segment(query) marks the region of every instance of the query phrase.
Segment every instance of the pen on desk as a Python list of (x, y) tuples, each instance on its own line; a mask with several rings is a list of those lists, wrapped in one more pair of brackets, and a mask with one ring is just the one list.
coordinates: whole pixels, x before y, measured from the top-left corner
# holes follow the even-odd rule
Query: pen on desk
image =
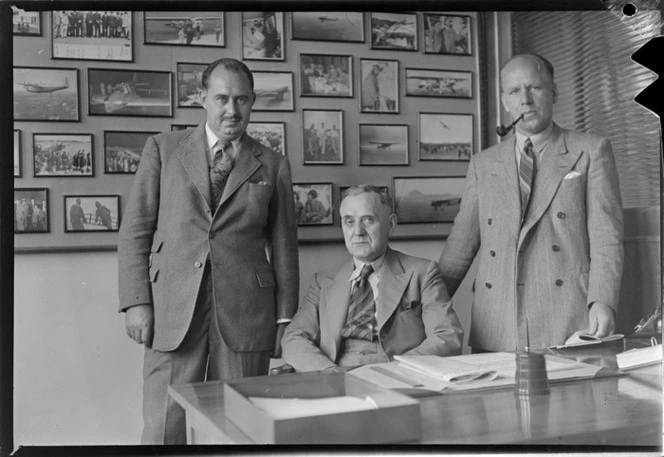
[(391, 378), (407, 385), (411, 387), (421, 387), (424, 385), (415, 383), (409, 379), (405, 377), (386, 369), (382, 367), (375, 366), (371, 366), (370, 368), (382, 374)]

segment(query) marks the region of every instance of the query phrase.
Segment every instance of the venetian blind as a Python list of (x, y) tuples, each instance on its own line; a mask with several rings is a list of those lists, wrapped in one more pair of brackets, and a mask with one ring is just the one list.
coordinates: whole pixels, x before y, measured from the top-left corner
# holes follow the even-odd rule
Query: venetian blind
[(660, 33), (660, 11), (640, 11), (638, 21), (625, 20), (616, 13), (608, 11), (570, 12), (515, 12), (512, 17), (512, 37), (514, 53), (534, 52), (545, 56), (555, 67), (555, 80), (559, 90), (558, 102), (554, 106), (554, 118), (559, 125), (571, 129), (590, 132), (610, 139), (616, 159), (624, 208), (658, 206), (660, 201), (660, 128), (657, 116), (634, 101), (634, 97), (657, 78), (654, 73), (632, 61), (630, 56), (652, 37)]

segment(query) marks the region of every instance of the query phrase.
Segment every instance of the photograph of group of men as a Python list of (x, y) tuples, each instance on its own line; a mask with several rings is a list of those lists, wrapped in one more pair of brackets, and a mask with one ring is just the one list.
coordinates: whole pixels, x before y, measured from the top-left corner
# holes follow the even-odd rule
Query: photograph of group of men
[(47, 189), (16, 189), (14, 195), (14, 233), (48, 232), (48, 225), (46, 201), (47, 201)]
[(323, 111), (303, 110), (304, 124), (304, 163), (343, 163), (343, 154), (342, 147), (343, 141), (341, 128), (342, 111)]
[(120, 38), (129, 39), (131, 32), (131, 12), (127, 11), (53, 11), (53, 38), (79, 37), (90, 38), (94, 37), (105, 38)]

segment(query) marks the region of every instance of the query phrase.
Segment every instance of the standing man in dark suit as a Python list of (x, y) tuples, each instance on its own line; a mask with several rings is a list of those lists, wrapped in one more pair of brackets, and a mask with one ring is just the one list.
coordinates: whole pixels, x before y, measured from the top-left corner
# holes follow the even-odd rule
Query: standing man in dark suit
[(168, 397), (168, 384), (261, 375), (267, 374), (270, 355), (280, 357), (280, 340), (284, 329), (297, 308), (299, 281), (297, 239), (290, 168), (287, 158), (263, 146), (245, 133), (255, 99), (252, 74), (244, 63), (225, 57), (209, 65), (202, 75), (202, 100), (207, 111), (207, 122), (195, 129), (161, 134), (149, 138), (145, 146), (120, 231), (119, 244), (119, 275), (120, 311), (126, 311), (126, 328), (129, 336), (145, 346), (144, 373), (144, 420), (143, 443), (185, 443), (184, 411)]
[(474, 300), (469, 344), (475, 350), (510, 351), (527, 346), (538, 349), (561, 344), (576, 331), (584, 330), (599, 337), (612, 333), (615, 324), (623, 262), (623, 220), (617, 172), (611, 146), (607, 139), (561, 128), (552, 121), (553, 107), (558, 95), (553, 67), (547, 59), (535, 54), (513, 56), (501, 70), (502, 101), (505, 108), (517, 122), (515, 135), (471, 158), (460, 210), (439, 261), (450, 295), (455, 293), (476, 256), (479, 262), (474, 287)]

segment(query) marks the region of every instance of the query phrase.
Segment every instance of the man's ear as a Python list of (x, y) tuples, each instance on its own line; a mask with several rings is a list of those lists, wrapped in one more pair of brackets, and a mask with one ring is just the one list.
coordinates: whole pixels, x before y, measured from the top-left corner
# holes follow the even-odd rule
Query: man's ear
[(252, 92), (252, 103), (251, 101), (252, 108), (255, 102), (257, 97), (256, 98), (256, 93), (254, 92)]
[(552, 86), (553, 97), (553, 101), (554, 105), (557, 101), (558, 95), (557, 85), (554, 82)]
[(391, 213), (389, 217), (389, 227), (388, 235), (389, 233), (390, 235), (397, 225), (397, 217), (395, 213)]
[(202, 89), (200, 96), (200, 100), (203, 105), (205, 106), (205, 102), (207, 95), (207, 91), (206, 89)]
[(508, 114), (510, 112), (508, 104), (507, 105), (506, 94), (503, 92), (501, 92), (501, 101), (506, 112), (507, 110)]

